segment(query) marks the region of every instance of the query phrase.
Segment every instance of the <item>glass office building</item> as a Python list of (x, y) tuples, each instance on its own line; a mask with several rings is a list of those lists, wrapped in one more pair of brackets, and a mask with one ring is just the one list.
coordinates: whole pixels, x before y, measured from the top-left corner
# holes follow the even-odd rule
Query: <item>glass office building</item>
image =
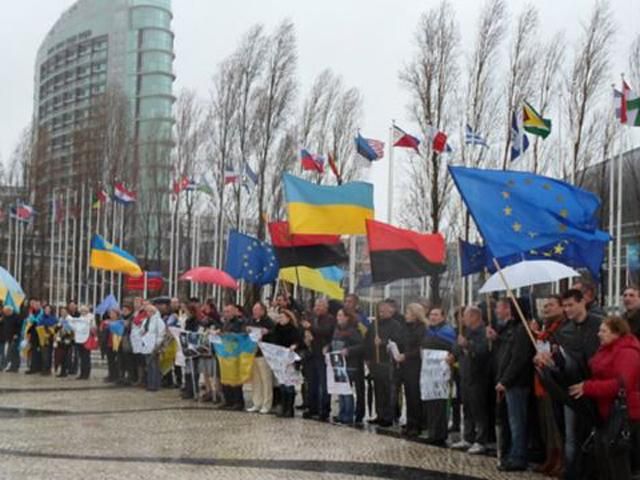
[[(46, 137), (46, 155), (40, 158), (37, 172), (46, 171), (46, 175), (34, 175), (32, 188), (37, 192), (84, 182), (83, 163), (87, 163), (87, 155), (78, 155), (78, 133), (88, 126), (92, 110), (106, 92), (120, 91), (126, 99), (128, 131), (130, 141), (125, 158), (118, 159), (125, 167), (123, 180), (139, 192), (140, 203), (150, 203), (152, 196), (147, 192), (168, 189), (170, 181), (170, 155), (172, 147), (172, 109), (174, 101), (173, 86), (174, 35), (171, 29), (172, 17), (171, 0), (79, 0), (61, 15), (46, 36), (38, 51), (35, 68), (34, 109), (34, 130), (40, 139)], [(109, 158), (94, 158), (91, 163), (96, 166), (93, 178), (108, 181)], [(168, 202), (155, 195), (154, 202), (162, 210)], [(137, 205), (138, 214), (143, 206)]]

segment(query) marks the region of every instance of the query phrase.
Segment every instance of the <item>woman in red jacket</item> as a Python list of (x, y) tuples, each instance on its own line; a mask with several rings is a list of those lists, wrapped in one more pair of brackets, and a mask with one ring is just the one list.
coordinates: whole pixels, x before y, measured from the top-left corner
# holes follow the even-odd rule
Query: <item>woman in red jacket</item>
[[(627, 321), (619, 317), (608, 317), (600, 326), (599, 335), (601, 346), (589, 363), (592, 378), (584, 382), (570, 387), (568, 392), (575, 398), (585, 397), (593, 399), (596, 403), (601, 418), (605, 423), (609, 416), (611, 408), (620, 388), (620, 382), (623, 382), (626, 392), (628, 411), (634, 437), (637, 437), (640, 423), (640, 343), (631, 332)], [(598, 457), (599, 479), (608, 479), (622, 480), (631, 479), (631, 457), (637, 455), (636, 446), (633, 447), (631, 452), (623, 451), (603, 451), (599, 445), (595, 450)]]

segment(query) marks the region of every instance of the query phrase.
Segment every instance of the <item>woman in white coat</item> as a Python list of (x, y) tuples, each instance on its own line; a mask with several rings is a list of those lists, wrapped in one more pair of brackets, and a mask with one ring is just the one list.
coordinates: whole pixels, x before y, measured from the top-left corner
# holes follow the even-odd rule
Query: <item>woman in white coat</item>
[(156, 391), (160, 389), (162, 378), (159, 359), (161, 346), (165, 335), (166, 328), (163, 320), (159, 312), (155, 306), (149, 304), (144, 307), (147, 315), (142, 325), (142, 339), (141, 352), (144, 356), (145, 360), (147, 377), (146, 388), (150, 391)]
[(91, 329), (95, 327), (95, 320), (93, 315), (87, 306), (84, 305), (79, 308), (80, 318), (68, 317), (69, 324), (74, 333), (74, 340), (76, 345), (76, 349), (80, 363), (80, 374), (76, 379), (85, 380), (89, 378), (91, 369), (91, 364), (90, 351), (84, 345), (87, 341), (91, 333)]

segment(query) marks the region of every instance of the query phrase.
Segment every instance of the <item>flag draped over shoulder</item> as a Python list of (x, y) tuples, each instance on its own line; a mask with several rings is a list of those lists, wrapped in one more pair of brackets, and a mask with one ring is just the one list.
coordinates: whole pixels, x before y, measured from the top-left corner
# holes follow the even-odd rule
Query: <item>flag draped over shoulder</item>
[(290, 267), (281, 269), (279, 275), (280, 279), (317, 292), (323, 293), (329, 297), (334, 299), (343, 300), (344, 296), (344, 291), (341, 285), (342, 280), (344, 277), (344, 271), (337, 267), (325, 267), (318, 269), (313, 269), (302, 266), (300, 267)]
[(317, 185), (289, 174), (283, 174), (284, 187), (287, 206), (290, 232), (296, 234), (364, 234), (366, 230), (365, 221), (374, 217), (373, 190), (373, 185), (365, 182), (352, 182), (337, 186), (331, 186)]
[(599, 199), (591, 193), (555, 179), (525, 172), (481, 169), (449, 166), (449, 170), (464, 201), (493, 257), (498, 258), (550, 246), (562, 241), (587, 242), (600, 242), (609, 235), (597, 230), (598, 222), (596, 213), (600, 205)]
[(138, 264), (136, 259), (129, 253), (105, 240), (101, 235), (94, 235), (91, 242), (90, 261), (90, 266), (93, 268), (122, 273), (137, 277), (143, 275), (142, 270)]
[(246, 333), (240, 334), (230, 333), (219, 336), (221, 341), (213, 344), (220, 367), (221, 382), (223, 385), (238, 386), (243, 384), (250, 380), (253, 362), (257, 347), (257, 345)]
[(313, 268), (336, 265), (348, 261), (348, 255), (339, 235), (312, 235), (290, 234), (289, 225), (286, 221), (268, 223), (269, 231), (272, 243), (281, 268), (293, 266), (307, 266)]
[(243, 279), (250, 283), (261, 285), (273, 282), (277, 278), (279, 266), (273, 248), (268, 244), (256, 238), (238, 232), (234, 230), (229, 233), (228, 245), (226, 259), (225, 271), (235, 279)]
[(373, 282), (388, 282), (398, 279), (420, 277), (440, 273), (445, 269), (445, 240), (441, 234), (425, 234), (395, 227), (384, 223), (368, 219), (367, 226), (369, 251)]

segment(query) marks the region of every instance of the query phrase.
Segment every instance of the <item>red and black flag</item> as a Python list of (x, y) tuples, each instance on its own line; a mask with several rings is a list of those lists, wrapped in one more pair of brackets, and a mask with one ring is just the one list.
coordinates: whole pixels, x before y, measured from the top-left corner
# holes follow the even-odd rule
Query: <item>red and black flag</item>
[(289, 233), (289, 225), (287, 221), (269, 223), (269, 230), (273, 246), (281, 268), (296, 266), (304, 266), (315, 268), (337, 265), (348, 261), (347, 253), (339, 235), (293, 234)]
[(373, 282), (388, 282), (399, 279), (406, 278), (422, 277), (443, 272), (445, 268), (445, 241), (441, 233), (429, 234), (424, 234), (396, 227), (372, 220), (367, 220), (367, 234)]

